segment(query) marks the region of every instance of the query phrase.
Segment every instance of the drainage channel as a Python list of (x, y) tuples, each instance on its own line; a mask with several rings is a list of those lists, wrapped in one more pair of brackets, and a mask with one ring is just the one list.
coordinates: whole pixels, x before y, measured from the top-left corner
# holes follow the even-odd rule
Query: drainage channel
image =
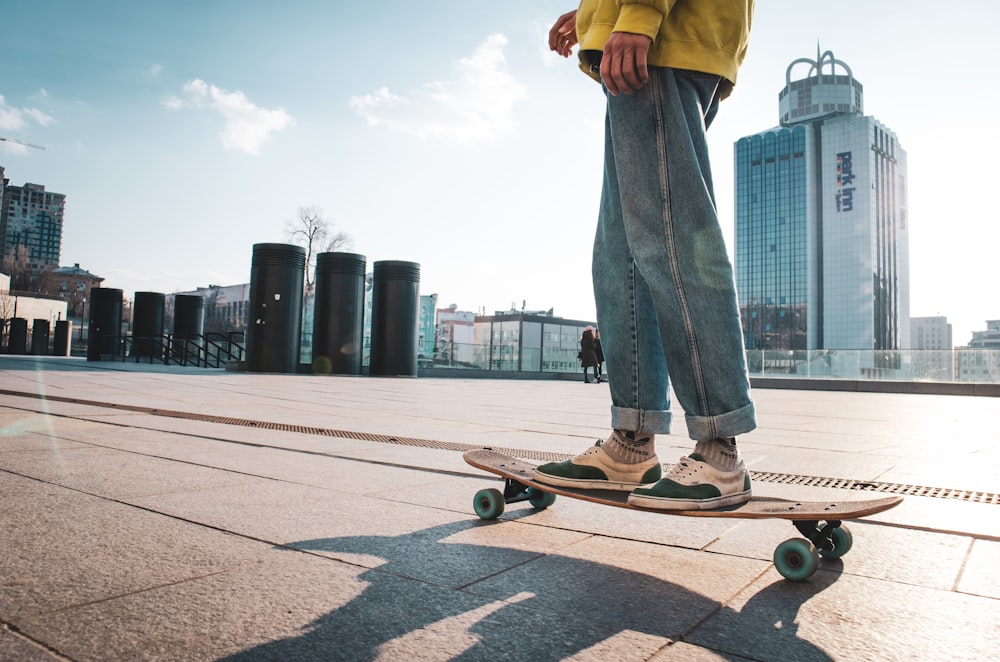
[[(121, 410), (158, 416), (210, 423), (331, 437), (462, 452), (483, 448), (482, 444), (471, 444), (324, 428), (201, 414), (48, 395), (33, 394), (0, 389), (0, 395), (8, 395)], [(1000, 505), (1000, 493), (862, 480), (822, 477), (781, 473), (751, 471), (751, 479), (758, 482), (851, 490), (903, 496), (916, 496)], [(568, 454), (531, 450), (490, 446), (495, 451), (525, 459), (541, 462), (562, 461), (573, 457)]]

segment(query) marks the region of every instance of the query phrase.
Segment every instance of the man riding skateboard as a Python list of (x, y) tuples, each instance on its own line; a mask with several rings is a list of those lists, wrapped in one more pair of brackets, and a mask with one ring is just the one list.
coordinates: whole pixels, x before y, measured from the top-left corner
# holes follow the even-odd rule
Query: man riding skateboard
[[(667, 510), (711, 509), (742, 503), (751, 498), (750, 479), (735, 438), (756, 428), (733, 275), (716, 212), (705, 131), (714, 118), (720, 101), (731, 93), (747, 49), (754, 0), (583, 0), (577, 10), (560, 16), (549, 33), (549, 48), (567, 58), (578, 43), (581, 69), (603, 84), (607, 100), (603, 186), (593, 258), (593, 283), (612, 399), (610, 436), (571, 460), (539, 466), (533, 475), (537, 482), (563, 487), (628, 490), (630, 505)], [(685, 413), (688, 431), (696, 447), (664, 476), (654, 447), (655, 435), (669, 433), (671, 418), (668, 390), (670, 383)]]

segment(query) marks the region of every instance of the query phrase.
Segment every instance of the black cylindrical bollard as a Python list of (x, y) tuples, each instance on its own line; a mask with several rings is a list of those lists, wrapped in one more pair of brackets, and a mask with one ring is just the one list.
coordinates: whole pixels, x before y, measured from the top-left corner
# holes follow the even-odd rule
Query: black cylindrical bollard
[(10, 320), (10, 328), (8, 338), (7, 353), (20, 355), (27, 354), (28, 336), (28, 320), (24, 318), (14, 318)]
[(172, 352), (174, 359), (185, 364), (190, 360), (197, 362), (204, 332), (205, 316), (205, 301), (201, 295), (185, 295), (177, 294), (174, 299), (174, 318), (172, 344)]
[(31, 354), (44, 356), (49, 354), (50, 324), (49, 320), (41, 319), (33, 319), (31, 342)]
[(205, 312), (205, 305), (204, 298), (199, 295), (175, 295), (174, 308), (174, 321), (173, 332), (174, 336), (187, 340), (195, 340), (204, 334)]
[(376, 261), (373, 270), (370, 374), (376, 376), (417, 376), (417, 327), (419, 307), (419, 264), (405, 261)]
[(293, 373), (298, 371), (301, 343), (301, 321), (303, 298), (303, 282), (305, 270), (305, 250), (297, 245), (264, 243), (254, 245), (250, 281), (248, 330), (247, 335), (247, 370), (253, 372), (274, 372)]
[(361, 374), (363, 350), (364, 299), (366, 259), (363, 255), (338, 252), (318, 253), (315, 274), (315, 304), (312, 341), (313, 371), (319, 374), (339, 374), (356, 375)]
[(164, 328), (165, 294), (156, 292), (134, 292), (133, 351), (137, 357), (152, 357), (159, 356), (162, 352), (162, 340)]
[(90, 292), (90, 306), (88, 328), (88, 338), (87, 361), (100, 361), (105, 354), (113, 358), (120, 356), (122, 311), (122, 290), (114, 288), (92, 288)]
[(71, 355), (71, 343), (73, 328), (72, 322), (68, 320), (61, 320), (56, 322), (55, 327), (52, 352), (53, 356), (67, 357)]

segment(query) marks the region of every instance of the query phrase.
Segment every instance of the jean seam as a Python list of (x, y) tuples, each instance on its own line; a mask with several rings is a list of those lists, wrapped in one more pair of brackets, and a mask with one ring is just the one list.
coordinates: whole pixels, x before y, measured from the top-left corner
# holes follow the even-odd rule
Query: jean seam
[(637, 322), (638, 318), (636, 298), (635, 293), (635, 276), (636, 266), (633, 260), (629, 272), (628, 290), (630, 313), (630, 328), (632, 352), (632, 364), (631, 368), (633, 372), (631, 401), (637, 410), (639, 408), (639, 366), (638, 345)]
[(658, 77), (652, 77), (650, 81), (651, 87), (651, 99), (654, 105), (654, 113), (659, 161), (664, 166), (659, 168), (660, 185), (664, 203), (662, 216), (669, 267), (678, 299), (682, 321), (686, 334), (692, 370), (692, 380), (694, 381), (701, 410), (707, 414), (709, 410), (708, 396), (691, 316), (678, 259), (674, 234), (669, 177), (669, 156), (666, 143), (666, 131), (662, 120), (664, 110)]

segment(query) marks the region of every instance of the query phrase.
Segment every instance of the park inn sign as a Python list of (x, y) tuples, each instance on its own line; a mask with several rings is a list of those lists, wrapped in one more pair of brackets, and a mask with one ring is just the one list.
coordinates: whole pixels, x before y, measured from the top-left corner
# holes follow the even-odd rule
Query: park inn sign
[(837, 191), (835, 198), (838, 212), (849, 212), (853, 210), (853, 196), (855, 189), (853, 185), (854, 176), (852, 168), (852, 152), (841, 152), (836, 155)]

